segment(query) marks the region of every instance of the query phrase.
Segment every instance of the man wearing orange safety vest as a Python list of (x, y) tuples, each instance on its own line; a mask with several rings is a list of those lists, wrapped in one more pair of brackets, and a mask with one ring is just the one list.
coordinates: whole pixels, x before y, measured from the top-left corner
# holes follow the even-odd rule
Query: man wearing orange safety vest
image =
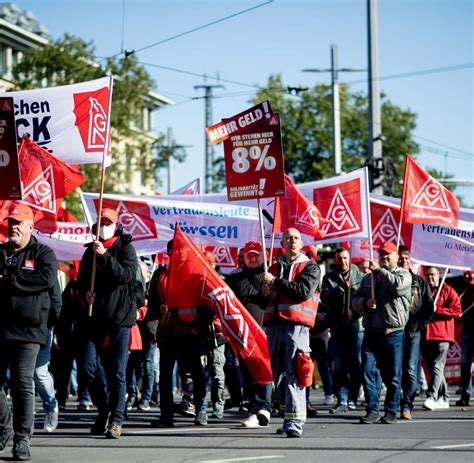
[(263, 276), (262, 294), (269, 298), (264, 315), (264, 323), (268, 339), (274, 382), (277, 388), (277, 398), (285, 410), (283, 426), (277, 430), (277, 434), (285, 434), (290, 438), (301, 437), (306, 419), (306, 393), (302, 378), (305, 369), (311, 361), (309, 357), (310, 347), (309, 329), (314, 325), (319, 301), (320, 275), (320, 267), (302, 253), (303, 242), (299, 231), (290, 227), (284, 232), (281, 245), (286, 253)]

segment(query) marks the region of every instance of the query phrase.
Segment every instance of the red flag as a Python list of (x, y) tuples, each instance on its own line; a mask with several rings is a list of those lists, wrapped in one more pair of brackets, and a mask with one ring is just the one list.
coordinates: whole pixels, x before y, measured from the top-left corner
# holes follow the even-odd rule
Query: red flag
[(53, 233), (57, 228), (57, 215), (62, 199), (84, 182), (84, 175), (80, 172), (52, 155), (25, 136), (22, 141), (19, 150), (20, 173), (23, 189), (23, 202), (29, 205), (35, 213), (35, 228), (46, 233)]
[(416, 163), (412, 157), (407, 154), (406, 159), (402, 198), (402, 218), (403, 222), (416, 224), (433, 223), (445, 225), (452, 227), (457, 227), (459, 215), (459, 203), (456, 197), (439, 182), (432, 177)]
[(328, 220), (324, 219), (316, 206), (300, 192), (289, 177), (285, 174), (285, 186), (286, 192), (285, 196), (277, 196), (275, 200), (273, 232), (277, 233), (282, 232), (289, 228), (294, 228), (305, 234), (310, 235), (318, 239), (323, 239), (327, 232), (321, 228), (325, 225), (330, 223)]
[(76, 218), (75, 216), (65, 209), (61, 207), (58, 208), (57, 217), (57, 221), (71, 223), (79, 222)]
[(272, 376), (267, 339), (263, 330), (236, 297), (232, 291), (212, 267), (199, 249), (187, 235), (176, 225), (170, 262), (167, 289), (167, 303), (168, 307), (189, 308), (204, 305), (210, 307), (217, 315), (222, 325), (222, 331), (234, 349), (243, 360), (257, 382), (261, 384), (267, 384), (272, 382)]

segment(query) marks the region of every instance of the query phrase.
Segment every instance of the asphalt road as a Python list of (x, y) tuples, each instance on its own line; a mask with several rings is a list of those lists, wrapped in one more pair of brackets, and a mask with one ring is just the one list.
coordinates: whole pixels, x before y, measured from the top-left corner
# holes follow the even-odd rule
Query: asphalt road
[[(413, 421), (399, 421), (394, 425), (360, 425), (357, 420), (365, 413), (362, 408), (340, 416), (329, 415), (329, 407), (322, 406), (323, 397), (319, 391), (312, 391), (312, 401), (319, 410), (317, 417), (308, 419), (303, 437), (299, 439), (291, 439), (274, 433), (283, 420), (272, 417), (269, 427), (254, 429), (245, 429), (239, 426), (239, 421), (246, 416), (234, 409), (226, 412), (224, 420), (210, 419), (207, 427), (194, 426), (192, 418), (178, 417), (175, 429), (154, 429), (149, 426), (150, 421), (159, 415), (157, 407), (147, 412), (131, 411), (124, 427), (124, 434), (119, 440), (112, 440), (91, 436), (88, 431), (95, 417), (94, 411), (80, 412), (75, 410), (76, 403), (69, 402), (67, 411), (61, 413), (59, 427), (53, 434), (47, 434), (42, 429), (44, 416), (42, 412), (36, 413), (36, 431), (32, 441), (32, 462), (111, 462), (115, 463), (136, 462), (204, 462), (208, 463), (227, 462), (287, 462), (294, 463), (317, 462), (418, 462), (474, 462), (474, 407), (462, 409), (454, 406), (447, 410), (427, 411), (421, 409), (422, 399), (417, 399)], [(0, 455), (1, 461), (11, 461), (11, 442), (4, 453)], [(450, 396), (452, 405), (458, 397), (454, 393)]]

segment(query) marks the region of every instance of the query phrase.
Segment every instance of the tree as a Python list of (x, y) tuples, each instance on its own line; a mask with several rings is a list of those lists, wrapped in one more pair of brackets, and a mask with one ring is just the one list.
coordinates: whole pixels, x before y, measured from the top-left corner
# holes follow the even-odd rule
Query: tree
[[(312, 181), (332, 176), (332, 98), (330, 85), (319, 84), (296, 97), (289, 95), (280, 75), (269, 77), (267, 86), (258, 91), (252, 101), (254, 105), (268, 98), (274, 112), (280, 113), (282, 129), (282, 137), (286, 172), (297, 182)], [(416, 154), (420, 151), (411, 134), (416, 127), (416, 114), (394, 105), (383, 95), (382, 100), (382, 130), (386, 140), (383, 145), (383, 153), (385, 160), (385, 194), (400, 194), (401, 190), (400, 180), (403, 176), (405, 153)], [(348, 172), (365, 165), (368, 157), (368, 124), (367, 120), (368, 106), (367, 97), (361, 93), (350, 93), (348, 85), (340, 85), (340, 107), (342, 166), (343, 171)]]
[[(112, 130), (112, 155), (115, 161), (107, 170), (105, 181), (105, 192), (125, 192), (123, 186), (129, 182), (133, 170), (141, 172), (143, 184), (155, 186), (156, 171), (166, 163), (166, 157), (161, 155), (165, 151), (158, 149), (163, 145), (164, 135), (151, 138), (149, 132), (143, 130), (142, 112), (149, 104), (147, 98), (155, 83), (146, 70), (138, 64), (134, 55), (130, 55), (123, 59), (116, 57), (98, 60), (96, 56), (93, 44), (66, 33), (63, 37), (40, 48), (35, 48), (25, 52), (20, 62), (15, 65), (12, 71), (15, 89), (29, 89), (47, 86), (65, 85), (95, 79), (110, 74), (114, 75), (114, 83), (111, 126)], [(100, 164), (81, 165), (86, 175), (86, 181), (82, 188), (86, 191), (99, 191), (100, 177)], [(125, 162), (119, 162), (120, 157), (116, 156), (118, 143), (131, 145), (134, 150), (125, 150)], [(69, 198), (68, 209), (77, 213), (81, 212), (77, 193)], [(184, 157), (182, 153), (178, 160), (182, 161)], [(121, 151), (123, 157), (123, 147)]]

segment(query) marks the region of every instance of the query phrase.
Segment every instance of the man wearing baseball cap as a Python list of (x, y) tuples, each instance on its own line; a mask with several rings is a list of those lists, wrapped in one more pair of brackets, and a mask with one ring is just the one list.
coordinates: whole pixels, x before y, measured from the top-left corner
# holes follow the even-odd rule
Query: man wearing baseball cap
[[(263, 248), (261, 242), (254, 240), (245, 243), (244, 250), (244, 266), (226, 277), (226, 282), (234, 292), (236, 296), (258, 323), (262, 326), (264, 310), (266, 303), (266, 298), (262, 296), (261, 291), (264, 271), (263, 264)], [(252, 376), (250, 372), (243, 362), (239, 362), (244, 381), (244, 390), (247, 391), (247, 397), (249, 401), (249, 415), (241, 424), (247, 428), (256, 428), (260, 426), (267, 426), (269, 422), (271, 414), (271, 397), (272, 387), (271, 383), (264, 385), (259, 385)]]
[[(94, 435), (103, 435), (107, 438), (116, 439), (121, 436), (125, 409), (126, 379), (126, 369), (128, 358), (128, 348), (131, 326), (135, 324), (137, 311), (136, 284), (138, 273), (138, 263), (135, 249), (132, 243), (132, 236), (124, 233), (118, 222), (118, 216), (115, 209), (105, 206), (101, 212), (100, 228), (95, 223), (91, 230), (100, 238), (87, 245), (81, 261), (78, 277), (78, 285), (84, 308), (84, 313), (86, 334), (78, 367), (78, 374), (90, 392), (91, 398), (98, 412), (95, 422), (90, 431)], [(96, 266), (94, 292), (90, 292), (94, 255), (96, 260)], [(101, 360), (106, 374), (106, 385), (99, 373), (98, 356)], [(88, 318), (86, 309), (92, 303), (92, 314)]]
[(0, 452), (4, 449), (13, 435), (14, 443), (12, 453), (15, 460), (27, 461), (31, 459), (29, 447), (34, 425), (34, 392), (33, 379), (37, 356), (41, 346), (45, 346), (48, 331), (47, 324), (51, 303), (49, 292), (54, 283), (56, 275), (56, 259), (52, 250), (48, 247), (39, 243), (32, 234), (34, 226), (34, 213), (28, 205), (21, 203), (13, 203), (9, 209), (7, 217), (7, 231), (8, 241), (0, 246), (0, 295), (1, 305), (0, 328), (0, 384), (4, 381), (7, 370), (9, 367), (14, 419), (12, 423), (12, 415), (3, 388), (0, 388)]
[(365, 330), (362, 348), (362, 366), (364, 391), (367, 404), (365, 416), (359, 420), (364, 424), (371, 424), (380, 421), (379, 412), (379, 390), (376, 372), (379, 367), (383, 381), (387, 388), (384, 406), (385, 414), (381, 421), (386, 424), (395, 424), (401, 393), (401, 378), (404, 332), (409, 315), (412, 278), (410, 272), (398, 266), (399, 255), (396, 245), (392, 242), (385, 242), (378, 249), (378, 262), (370, 261), (371, 274), (367, 274), (362, 280), (360, 287), (353, 296), (352, 301), (353, 309), (363, 315), (363, 325)]

